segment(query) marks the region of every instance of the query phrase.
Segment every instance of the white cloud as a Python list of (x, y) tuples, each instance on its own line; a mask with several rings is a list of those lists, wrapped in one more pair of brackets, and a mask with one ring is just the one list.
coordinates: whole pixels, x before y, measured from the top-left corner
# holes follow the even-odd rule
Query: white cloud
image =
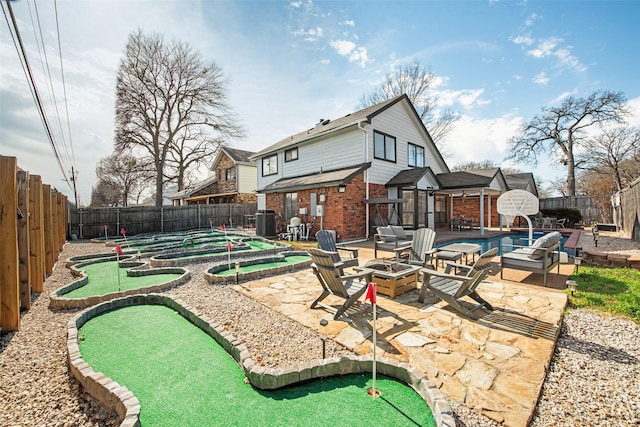
[(454, 130), (447, 136), (444, 142), (446, 149), (450, 154), (447, 159), (449, 166), (464, 162), (490, 160), (499, 164), (503, 162), (506, 155), (506, 147), (508, 139), (516, 133), (523, 118), (510, 115), (504, 115), (495, 119), (478, 119), (464, 114), (456, 124)]
[(467, 89), (465, 90), (444, 90), (435, 92), (438, 99), (438, 106), (443, 107), (450, 107), (456, 104), (461, 105), (464, 109), (469, 109), (475, 106), (484, 105), (491, 103), (491, 101), (481, 97), (484, 92), (484, 89)]
[(361, 67), (365, 67), (367, 63), (371, 62), (367, 55), (367, 49), (361, 46), (358, 46), (353, 42), (346, 40), (334, 40), (330, 42), (330, 46), (340, 55), (348, 58), (349, 62), (357, 62)]
[(342, 25), (353, 27), (355, 27), (355, 21), (351, 20), (346, 20), (342, 22)]
[(534, 76), (534, 77), (532, 81), (537, 84), (540, 85), (545, 85), (549, 83), (550, 79), (551, 78), (547, 77), (545, 72), (541, 72)]
[(520, 35), (510, 38), (510, 40), (514, 43), (518, 45), (525, 45), (529, 46), (533, 44), (535, 40), (531, 37), (529, 36)]
[(546, 39), (540, 40), (536, 47), (527, 51), (527, 54), (535, 58), (541, 59), (550, 57), (557, 58), (559, 67), (571, 69), (578, 72), (583, 72), (588, 68), (581, 63), (575, 56), (571, 54), (570, 47), (558, 47), (563, 41), (563, 39), (556, 37), (551, 37)]

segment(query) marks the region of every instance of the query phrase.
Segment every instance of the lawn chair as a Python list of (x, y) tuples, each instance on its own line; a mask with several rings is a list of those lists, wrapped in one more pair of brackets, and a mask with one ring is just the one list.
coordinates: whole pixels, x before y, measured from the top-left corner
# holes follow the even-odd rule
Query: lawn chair
[[(474, 319), (476, 318), (474, 311), (482, 307), (493, 311), (493, 307), (476, 292), (477, 287), (487, 275), (491, 260), (498, 254), (498, 248), (493, 248), (481, 255), (472, 267), (459, 264), (452, 264), (442, 273), (426, 268), (422, 269), (423, 277), (423, 281), (418, 301), (423, 303), (428, 291), (430, 291), (440, 299), (446, 302), (460, 313)], [(466, 296), (467, 296), (478, 302), (479, 304), (470, 309), (459, 301)], [(454, 275), (449, 273), (453, 267), (459, 268), (463, 268), (467, 270), (466, 275)]]
[(561, 218), (556, 221), (556, 228), (566, 228), (566, 224), (567, 218)]
[(343, 267), (356, 267), (359, 265), (358, 256), (358, 248), (347, 247), (336, 244), (335, 232), (327, 230), (321, 230), (316, 233), (316, 238), (318, 243), (318, 247), (322, 250), (339, 254), (334, 258), (334, 263), (341, 262)]
[(408, 258), (402, 262), (413, 265), (417, 265), (424, 268), (428, 267), (435, 269), (434, 262), (434, 254), (438, 251), (434, 246), (436, 233), (434, 230), (427, 228), (420, 228), (414, 232), (413, 239), (409, 247), (401, 247), (395, 249), (395, 255), (396, 259), (401, 258), (404, 253), (408, 253)]
[[(312, 248), (308, 250), (313, 263), (311, 266), (322, 287), (322, 292), (318, 298), (310, 305), (312, 309), (320, 306), (334, 313), (334, 319), (340, 318), (365, 292), (368, 284), (372, 279), (373, 269), (363, 269), (356, 273), (348, 275), (342, 275), (342, 262), (335, 263), (334, 259), (337, 253), (325, 251), (317, 248)], [(344, 299), (344, 303), (338, 308), (321, 302), (330, 295), (334, 295)]]

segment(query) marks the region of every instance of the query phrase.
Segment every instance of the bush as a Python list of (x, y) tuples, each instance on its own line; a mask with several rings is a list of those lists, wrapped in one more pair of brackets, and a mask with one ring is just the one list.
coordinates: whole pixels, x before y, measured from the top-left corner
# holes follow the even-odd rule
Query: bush
[(550, 217), (563, 218), (567, 218), (567, 223), (572, 225), (573, 224), (580, 223), (582, 220), (582, 216), (579, 210), (570, 208), (556, 208), (554, 209), (544, 209), (540, 211), (543, 216)]

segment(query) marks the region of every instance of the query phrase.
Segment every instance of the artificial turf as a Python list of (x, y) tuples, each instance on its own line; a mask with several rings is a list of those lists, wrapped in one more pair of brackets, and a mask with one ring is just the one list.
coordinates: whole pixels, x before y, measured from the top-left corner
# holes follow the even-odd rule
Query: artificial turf
[(88, 278), (87, 284), (64, 295), (65, 298), (82, 298), (93, 296), (103, 295), (116, 292), (156, 285), (168, 282), (182, 276), (178, 273), (163, 273), (132, 277), (126, 275), (127, 268), (118, 268), (116, 261), (108, 261), (89, 264), (79, 268), (87, 274)]
[(339, 425), (360, 426), (380, 425), (395, 426), (435, 425), (431, 411), (422, 398), (406, 384), (386, 376), (378, 376), (376, 385), (383, 395), (374, 400), (365, 392), (371, 385), (371, 375), (355, 374), (326, 378), (274, 391), (261, 391), (244, 382), (244, 374), (236, 362), (215, 340), (170, 308), (156, 305), (139, 305), (109, 311), (88, 321), (79, 331), (80, 348), (83, 358), (95, 370), (103, 373), (132, 391), (141, 402), (141, 425), (146, 426), (301, 426)]
[[(293, 255), (291, 256), (286, 256), (283, 261), (276, 262), (260, 263), (249, 265), (245, 265), (240, 267), (239, 273), (246, 273), (261, 270), (265, 270), (282, 266), (289, 265), (310, 260), (310, 256), (302, 255), (297, 256)], [(235, 273), (235, 264), (231, 264), (231, 269), (222, 270), (215, 273), (215, 274), (223, 276), (234, 275)]]

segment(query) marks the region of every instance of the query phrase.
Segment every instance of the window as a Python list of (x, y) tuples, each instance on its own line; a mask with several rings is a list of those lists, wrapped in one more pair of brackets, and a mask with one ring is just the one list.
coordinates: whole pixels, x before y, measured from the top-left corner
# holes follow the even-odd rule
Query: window
[(408, 142), (408, 165), (416, 167), (425, 167), (425, 151), (424, 147), (413, 144)]
[(227, 181), (231, 181), (234, 180), (235, 176), (235, 168), (233, 167), (231, 167), (226, 169), (226, 179)]
[(395, 137), (388, 135), (382, 133), (374, 130), (374, 158), (395, 162), (396, 160), (396, 141)]
[(273, 156), (262, 158), (262, 176), (264, 176), (273, 175), (278, 173), (277, 160), (277, 155), (273, 155)]
[(292, 217), (297, 216), (297, 193), (285, 193), (285, 218), (288, 222)]
[(293, 161), (298, 159), (298, 149), (296, 148), (292, 148), (294, 149), (286, 150), (285, 153), (285, 162), (288, 162)]

